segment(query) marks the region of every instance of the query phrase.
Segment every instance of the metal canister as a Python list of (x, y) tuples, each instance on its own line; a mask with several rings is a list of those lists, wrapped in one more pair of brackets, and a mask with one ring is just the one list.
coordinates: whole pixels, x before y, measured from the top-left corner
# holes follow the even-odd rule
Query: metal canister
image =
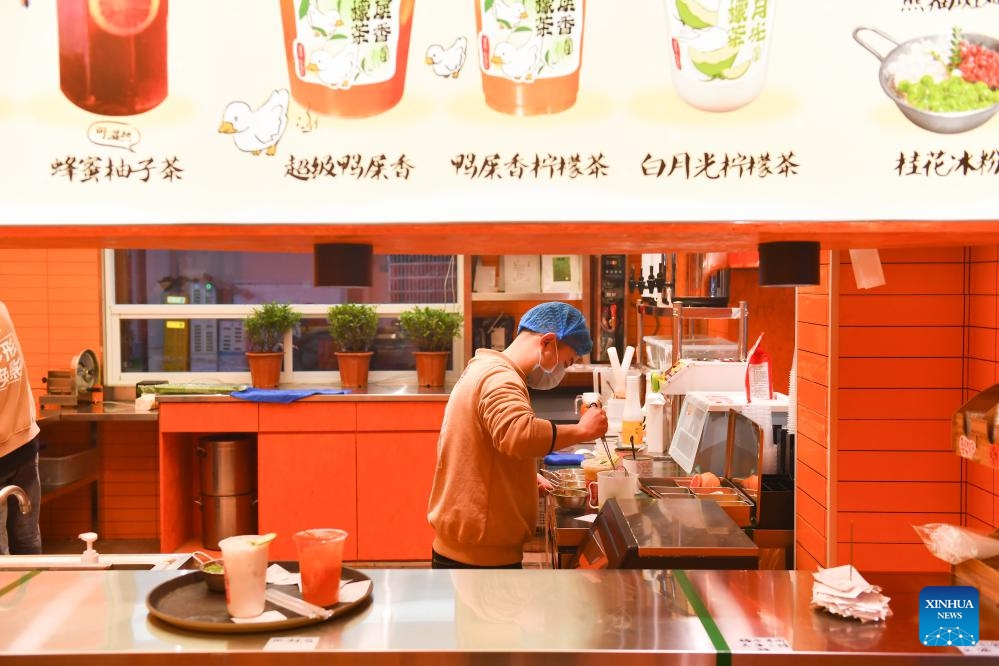
[(256, 488), (256, 447), (252, 437), (248, 435), (213, 435), (200, 438), (196, 451), (200, 461), (201, 494), (215, 496), (239, 495), (254, 492)]

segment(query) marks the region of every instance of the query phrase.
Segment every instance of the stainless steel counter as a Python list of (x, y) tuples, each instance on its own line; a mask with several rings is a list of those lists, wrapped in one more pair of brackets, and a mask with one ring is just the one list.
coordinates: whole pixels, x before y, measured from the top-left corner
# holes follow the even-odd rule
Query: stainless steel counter
[[(386, 570), (366, 570), (374, 583), (373, 601), (353, 615), (279, 634), (206, 634), (176, 629), (148, 617), (143, 601), (153, 588), (179, 573), (134, 571), (43, 572), (18, 586), (10, 585), (11, 574), (0, 575), (7, 591), (0, 593), (0, 653), (6, 665), (24, 662), (49, 663), (58, 656), (76, 655), (78, 663), (185, 663), (281, 664), (342, 663), (387, 664), (637, 664), (798, 663), (804, 658), (839, 664), (847, 656), (887, 662), (904, 663), (960, 657), (957, 648), (925, 648), (918, 642), (918, 593), (921, 586), (948, 583), (947, 575), (868, 576), (872, 582), (883, 584), (895, 615), (882, 625), (866, 625), (829, 616), (809, 609), (810, 576), (804, 573), (773, 571), (488, 571)], [(783, 638), (794, 652), (758, 654), (743, 638)], [(993, 607), (982, 606), (982, 638), (999, 639), (999, 615)]]
[[(405, 400), (410, 401), (447, 401), (452, 385), (441, 387), (421, 387), (414, 384), (371, 384), (365, 389), (350, 389), (350, 393), (335, 395), (313, 395), (294, 402), (332, 402)], [(157, 402), (244, 402), (226, 395), (166, 395), (158, 394)], [(331, 385), (287, 384), (278, 388), (293, 390), (339, 388)]]

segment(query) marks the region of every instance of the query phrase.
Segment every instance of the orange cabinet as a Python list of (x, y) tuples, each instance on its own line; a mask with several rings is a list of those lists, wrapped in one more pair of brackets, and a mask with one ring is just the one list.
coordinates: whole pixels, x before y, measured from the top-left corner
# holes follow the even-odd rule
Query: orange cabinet
[(349, 533), (344, 552), (344, 560), (358, 560), (357, 493), (355, 438), (354, 433), (261, 433), (258, 437), (258, 520), (261, 533), (276, 532), (278, 536), (270, 546), (270, 558), (278, 560), (298, 560), (291, 534), (302, 529), (325, 527), (344, 529)]
[(437, 432), (361, 433), (357, 434), (358, 560), (430, 560), (433, 533), (427, 521), (427, 509), (436, 461)]

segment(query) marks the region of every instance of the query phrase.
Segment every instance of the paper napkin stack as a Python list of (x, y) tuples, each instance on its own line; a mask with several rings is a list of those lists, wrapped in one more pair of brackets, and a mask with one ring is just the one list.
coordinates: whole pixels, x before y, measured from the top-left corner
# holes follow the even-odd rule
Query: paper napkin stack
[(821, 569), (813, 575), (812, 607), (821, 607), (831, 613), (845, 617), (858, 619), (864, 622), (875, 621), (883, 621), (892, 614), (888, 606), (889, 598), (881, 594), (881, 588), (868, 583), (852, 565), (844, 565), (835, 568)]

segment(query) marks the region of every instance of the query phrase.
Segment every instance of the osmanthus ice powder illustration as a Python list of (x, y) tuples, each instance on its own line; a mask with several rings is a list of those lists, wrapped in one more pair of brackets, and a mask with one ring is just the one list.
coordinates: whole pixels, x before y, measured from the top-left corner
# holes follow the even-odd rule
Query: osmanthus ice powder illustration
[(479, 63), (486, 104), (494, 109), (508, 114), (531, 115), (561, 112), (573, 106), (577, 97), (582, 58), (585, 0), (475, 0), (476, 25), (478, 33)]
[(168, 0), (57, 0), (60, 75), (60, 86), (66, 97), (75, 105), (97, 114), (116, 116), (139, 114), (155, 108), (166, 98), (168, 90), (167, 41)]
[(345, 117), (366, 117), (386, 111), (396, 105), (403, 96), (414, 4), (415, 0), (280, 0), (291, 92), (297, 102), (311, 111)]
[(674, 89), (685, 102), (702, 110), (722, 112), (738, 109), (756, 99), (765, 87), (770, 44), (773, 37), (773, 23), (776, 0), (665, 0), (670, 50), (668, 66)]

